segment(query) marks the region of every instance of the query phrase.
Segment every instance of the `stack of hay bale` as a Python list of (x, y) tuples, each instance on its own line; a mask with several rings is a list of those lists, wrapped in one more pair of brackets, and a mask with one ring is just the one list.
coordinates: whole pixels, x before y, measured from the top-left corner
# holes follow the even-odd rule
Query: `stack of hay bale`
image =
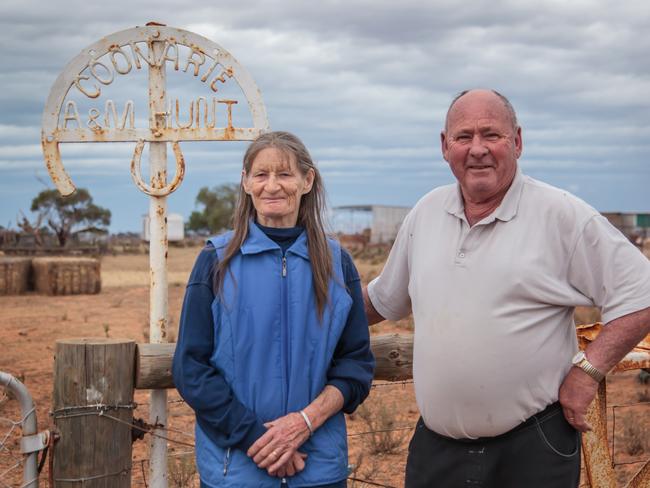
[(31, 258), (0, 256), (0, 295), (12, 295), (25, 293), (29, 288), (30, 282)]
[(98, 294), (101, 289), (100, 260), (93, 258), (69, 257), (45, 257), (29, 258), (0, 256), (0, 295), (20, 294), (32, 289), (41, 294), (54, 295), (89, 294)]
[(45, 258), (33, 258), (32, 263), (34, 274), (34, 280), (35, 290), (40, 293), (50, 295), (93, 294), (99, 293), (101, 287), (100, 268), (99, 260), (92, 258), (60, 257), (47, 257)]

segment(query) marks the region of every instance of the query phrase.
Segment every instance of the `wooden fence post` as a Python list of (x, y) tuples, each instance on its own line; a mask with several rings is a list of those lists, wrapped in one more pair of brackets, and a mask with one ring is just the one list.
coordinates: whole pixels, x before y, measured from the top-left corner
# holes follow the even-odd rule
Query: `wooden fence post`
[(53, 479), (55, 488), (127, 488), (131, 486), (132, 441), (130, 424), (133, 418), (133, 407), (135, 342), (129, 340), (84, 338), (57, 341), (55, 354), (53, 408), (54, 423), (61, 436), (54, 449)]

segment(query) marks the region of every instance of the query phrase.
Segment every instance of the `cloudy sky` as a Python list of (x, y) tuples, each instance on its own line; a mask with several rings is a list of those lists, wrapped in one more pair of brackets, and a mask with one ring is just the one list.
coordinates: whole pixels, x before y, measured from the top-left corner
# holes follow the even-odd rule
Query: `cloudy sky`
[[(411, 206), (432, 187), (452, 182), (452, 177), (439, 151), (439, 135), (447, 105), (456, 93), (470, 87), (493, 87), (511, 98), (523, 127), (524, 154), (520, 162), (525, 173), (577, 194), (601, 211), (650, 211), (650, 2), (634, 1), (412, 1), (363, 0), (194, 2), (138, 1), (91, 2), (2, 0), (0, 12), (0, 226), (14, 226), (20, 209), (28, 215), (31, 199), (50, 182), (40, 148), (41, 115), (52, 84), (68, 62), (83, 49), (106, 35), (153, 20), (200, 34), (223, 46), (251, 73), (262, 93), (272, 128), (292, 131), (304, 140), (323, 172), (331, 206), (374, 203)], [(134, 143), (66, 144), (62, 149), (64, 166), (77, 186), (88, 188), (99, 205), (112, 209), (112, 231), (138, 230), (149, 201), (133, 184), (128, 170)], [(169, 198), (169, 210), (188, 217), (200, 186), (238, 181), (245, 143), (219, 142), (182, 144), (188, 171), (181, 188)], [(127, 98), (135, 101), (136, 118), (146, 117), (143, 81), (134, 76), (119, 77), (106, 89), (121, 110)], [(182, 118), (189, 98), (211, 93), (183, 70), (170, 74), (169, 83), (178, 87)]]

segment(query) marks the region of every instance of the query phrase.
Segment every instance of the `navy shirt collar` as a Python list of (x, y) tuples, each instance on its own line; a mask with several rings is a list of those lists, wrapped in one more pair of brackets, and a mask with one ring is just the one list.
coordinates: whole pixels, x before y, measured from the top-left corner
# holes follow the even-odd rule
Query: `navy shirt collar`
[(263, 226), (251, 220), (249, 223), (248, 235), (241, 248), (242, 254), (254, 254), (277, 249), (282, 250), (282, 246), (275, 240), (289, 240), (295, 235), (295, 241), (290, 246), (287, 251), (309, 259), (306, 234), (303, 227), (299, 226), (288, 228), (272, 228)]

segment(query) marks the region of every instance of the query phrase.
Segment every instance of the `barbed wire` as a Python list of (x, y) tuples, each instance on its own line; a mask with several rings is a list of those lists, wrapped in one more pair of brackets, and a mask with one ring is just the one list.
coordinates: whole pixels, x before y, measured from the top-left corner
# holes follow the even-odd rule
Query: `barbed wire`
[[(67, 418), (85, 416), (92, 416), (92, 415), (111, 420), (128, 426), (132, 428), (145, 433), (165, 440), (174, 443), (188, 447), (195, 448), (194, 444), (183, 442), (157, 433), (156, 430), (161, 430), (165, 431), (172, 430), (160, 425), (153, 426), (146, 424), (141, 425), (123, 420), (105, 413), (104, 410), (94, 411), (83, 412), (57, 417), (60, 418)], [(189, 435), (191, 434), (183, 433), (185, 435)]]
[[(181, 399), (177, 399), (169, 400), (166, 401), (167, 404), (186, 404), (185, 400)], [(138, 407), (142, 407), (140, 406), (146, 407), (150, 406), (150, 402), (138, 402)]]
[(353, 477), (349, 477), (346, 479), (353, 481), (380, 487), (387, 488), (397, 488), (396, 486), (384, 484), (369, 480)]
[(385, 387), (413, 385), (414, 384), (414, 380), (403, 380), (399, 381), (390, 382), (382, 383), (374, 383), (371, 385), (371, 389)]
[(106, 478), (118, 476), (124, 476), (131, 472), (131, 467), (126, 467), (118, 471), (83, 477), (77, 478), (55, 478), (54, 481), (65, 483), (73, 483), (80, 482), (83, 486), (83, 482)]
[(378, 433), (385, 433), (397, 431), (412, 430), (415, 428), (415, 424), (411, 426), (407, 426), (388, 429), (382, 429), (353, 433), (346, 435), (349, 437), (353, 437)]
[[(194, 438), (194, 434), (178, 429), (162, 425), (138, 424), (121, 419), (107, 413), (111, 410), (128, 409), (134, 410), (140, 407), (149, 407), (148, 401), (123, 405), (107, 405), (99, 404), (64, 407), (50, 412), (54, 419), (67, 418), (94, 415), (125, 425), (149, 435), (163, 439), (171, 443), (191, 448), (190, 450), (168, 453), (169, 458), (185, 456), (196, 452), (194, 443), (184, 442), (159, 433), (162, 431), (176, 434), (189, 438)], [(613, 466), (641, 464), (648, 460), (616, 461), (616, 410), (650, 404), (650, 402), (645, 401), (628, 404), (619, 404), (607, 406), (612, 409), (612, 462)], [(10, 425), (9, 430), (0, 441), (0, 452), (13, 453), (6, 445), (7, 440), (23, 422), (26, 417), (34, 411), (35, 405), (23, 418), (17, 421), (4, 417), (0, 417), (0, 422)], [(134, 474), (133, 468), (126, 468), (112, 473), (106, 473), (83, 478), (69, 479), (56, 479), (61, 482), (81, 482), (113, 476), (126, 475), (129, 471)], [(400, 426), (388, 429), (379, 429), (360, 432), (348, 433), (348, 437), (358, 437), (366, 435), (412, 430), (415, 426)], [(2, 479), (24, 463), (21, 457), (12, 465), (0, 474), (0, 487), (5, 488), (13, 488)], [(396, 488), (391, 485), (372, 480), (350, 476), (347, 480), (385, 488)], [(373, 383), (370, 388), (394, 387), (412, 385), (414, 380), (399, 381), (382, 383)], [(132, 463), (140, 466), (141, 475), (144, 486), (148, 488), (145, 465), (151, 461), (147, 458), (134, 460)], [(168, 400), (168, 404), (190, 406), (181, 398)], [(0, 398), (0, 405), (11, 398), (5, 393)]]
[[(414, 384), (413, 380), (401, 380), (397, 381), (389, 381), (382, 383), (373, 383), (370, 388), (373, 389), (385, 387), (405, 386)], [(169, 399), (165, 402), (168, 404), (183, 404), (190, 408), (191, 408), (184, 399), (180, 398), (181, 399)], [(150, 406), (150, 402), (144, 401), (140, 402), (137, 402), (137, 407), (146, 407)]]
[[(398, 488), (394, 486), (382, 483), (372, 480), (367, 479), (359, 478), (355, 476), (348, 476), (347, 479), (351, 481), (367, 484), (384, 488)], [(150, 458), (144, 458), (140, 459), (137, 459), (132, 462), (135, 464), (139, 464), (141, 468), (141, 471), (145, 487), (149, 487), (146, 480), (146, 471), (144, 465), (150, 463)], [(168, 457), (178, 457), (185, 456), (189, 454), (193, 454), (196, 452), (193, 450), (189, 451), (186, 451), (170, 453), (169, 452)]]

